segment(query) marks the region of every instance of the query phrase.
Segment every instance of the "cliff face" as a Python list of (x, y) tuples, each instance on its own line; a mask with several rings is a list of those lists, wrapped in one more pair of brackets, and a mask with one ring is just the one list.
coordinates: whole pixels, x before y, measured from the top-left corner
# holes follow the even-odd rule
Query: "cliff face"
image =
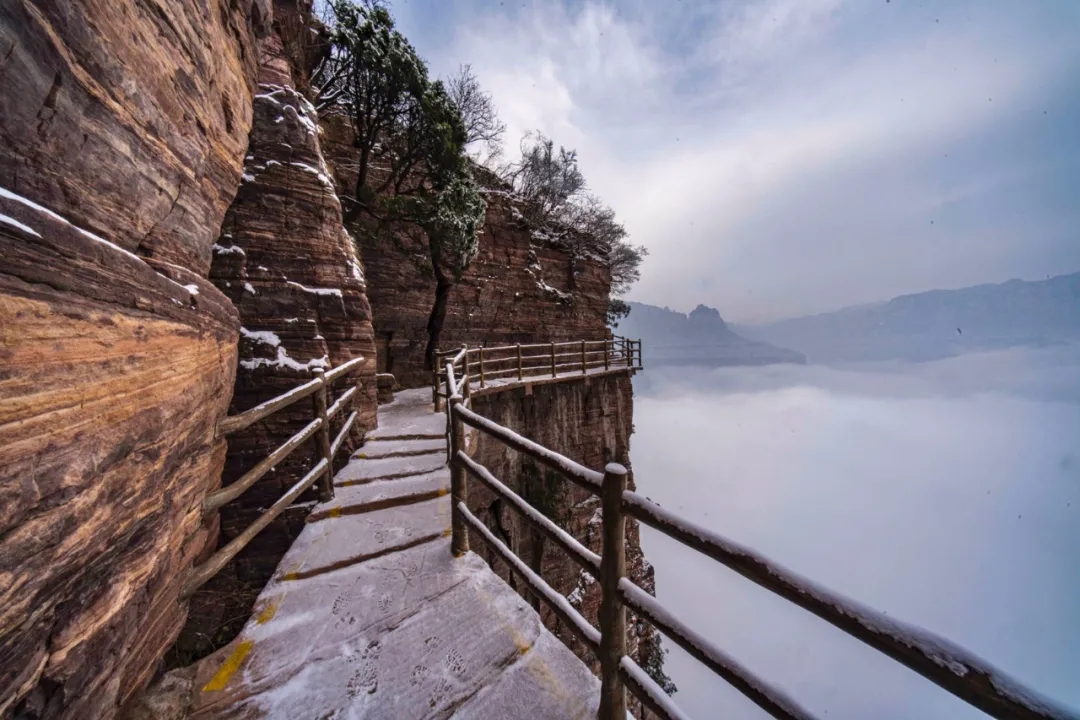
[(0, 334), (2, 338), (0, 386), (0, 714), (54, 718), (106, 718), (147, 679), (183, 624), (187, 606), (176, 601), (184, 574), (212, 538), (199, 522), (199, 503), (225, 463), (225, 444), (214, 439), (214, 425), (225, 412), (233, 382), (238, 321), (229, 300), (203, 279), (210, 266), (211, 245), (239, 181), (255, 83), (255, 43), (271, 18), (265, 1), (160, 4), (148, 1), (43, 0), (0, 4), (0, 233)]
[[(236, 384), (229, 413), (239, 413), (309, 380), (312, 367), (328, 368), (360, 356), (369, 359), (351, 379), (361, 386), (356, 399), (360, 414), (340, 458), (346, 459), (376, 422), (375, 349), (363, 273), (352, 243), (342, 227), (340, 206), (321, 153), (314, 109), (299, 91), (279, 32), (261, 42), (258, 94), (254, 97), (254, 117), (240, 189), (225, 218), (209, 277), (237, 308), (242, 326)], [(197, 594), (176, 661), (183, 662), (225, 643), (241, 628), (254, 600), (303, 525), (314, 489), (262, 531), (225, 572)], [(229, 485), (312, 420), (312, 401), (302, 401), (230, 437), (222, 484)], [(221, 545), (225, 544), (248, 527), (311, 467), (313, 447), (311, 442), (295, 451), (271, 473), (221, 511)], [(287, 8), (277, 6), (275, 26), (291, 17)], [(351, 408), (333, 421), (331, 431), (336, 434)], [(333, 387), (337, 394), (346, 389), (349, 381), (341, 380)]]
[[(478, 170), (479, 181), (490, 186), (484, 194), (488, 208), (479, 241), (479, 253), (452, 291), (439, 347), (447, 348), (466, 343), (472, 346), (606, 338), (606, 316), (611, 281), (608, 266), (591, 258), (574, 258), (568, 250), (528, 227), (515, 201), (487, 171)], [(403, 227), (392, 239), (359, 229), (355, 234), (367, 271), (368, 296), (373, 312), (380, 372), (393, 373), (402, 386), (417, 387), (431, 382), (430, 373), (424, 370), (424, 351), (427, 340), (427, 324), (434, 300), (435, 284), (430, 268), (426, 267), (426, 240), (418, 231)], [(344, 119), (332, 116), (324, 121), (326, 155), (339, 189), (355, 187), (352, 135)]]
[[(608, 462), (620, 462), (629, 469), (629, 438), (633, 430), (633, 391), (630, 377), (624, 374), (534, 387), (531, 395), (521, 388), (473, 398), (473, 407), (478, 413), (591, 468), (601, 468)], [(600, 499), (482, 433), (477, 433), (472, 457), (490, 469), (493, 474), (594, 552), (602, 553)], [(498, 535), (560, 594), (568, 596), (572, 604), (595, 626), (600, 602), (600, 586), (558, 547), (548, 542), (511, 508), (505, 506), (479, 482), (469, 482), (468, 505)], [(627, 575), (647, 592), (654, 593), (654, 572), (641, 551), (637, 521), (627, 519)], [(644, 666), (657, 648), (655, 632), (648, 624), (636, 622), (631, 613), (628, 617), (628, 652)], [(540, 613), (547, 627), (598, 673), (599, 667), (589, 651), (541, 604)], [(496, 571), (529, 597), (497, 560)], [(491, 553), (477, 540), (470, 548), (492, 562)], [(632, 471), (628, 483), (634, 488)]]
[(253, 36), (267, 32), (271, 16), (269, 0), (244, 0), (239, 2), (161, 3), (144, 0), (45, 0), (4, 3), (0, 11), (0, 48), (4, 48), (0, 85), (4, 88), (0, 118), (0, 145), (4, 153), (0, 185), (31, 199), (136, 254), (177, 264), (204, 276), (210, 265), (210, 243), (234, 194), (251, 119), (251, 96), (256, 60)]

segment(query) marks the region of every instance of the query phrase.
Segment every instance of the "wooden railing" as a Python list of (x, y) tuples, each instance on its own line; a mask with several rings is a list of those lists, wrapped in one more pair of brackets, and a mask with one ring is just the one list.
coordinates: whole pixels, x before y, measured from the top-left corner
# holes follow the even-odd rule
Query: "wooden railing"
[(433, 396), (437, 404), (446, 399), (441, 380), (444, 365), (449, 361), (454, 367), (458, 378), (469, 380), (462, 387), (464, 397), (470, 397), (474, 388), (481, 389), (511, 382), (582, 375), (594, 371), (627, 368), (642, 369), (641, 341), (616, 336), (609, 339), (508, 345), (493, 347), (462, 347), (436, 353), (436, 368), (432, 377)]
[[(708, 556), (777, 595), (810, 612), (920, 674), (962, 700), (996, 718), (1078, 720), (1079, 714), (1039, 695), (961, 647), (924, 630), (883, 615), (793, 573), (761, 555), (681, 517), (626, 488), (627, 470), (619, 464), (608, 464), (602, 473), (585, 467), (470, 410), (464, 396), (472, 378), (464, 349), (443, 362), (441, 395), (447, 397), (452, 506), (452, 551), (457, 557), (469, 551), (471, 530), (492, 549), (599, 659), (601, 671), (600, 720), (626, 718), (626, 689), (659, 718), (687, 718), (652, 678), (626, 654), (626, 607), (640, 616), (775, 718), (804, 719), (815, 717), (785, 693), (761, 679), (679, 619), (625, 575), (625, 517), (629, 516)], [(525, 455), (601, 498), (603, 551), (599, 557), (525, 501), (465, 452), (465, 425)], [(511, 506), (600, 583), (599, 631), (501, 541), (467, 508), (467, 477), (474, 478)]]
[(330, 438), (330, 421), (358, 398), (361, 389), (359, 384), (349, 386), (331, 405), (329, 391), (335, 381), (353, 373), (364, 362), (364, 358), (356, 358), (328, 371), (318, 368), (311, 369), (313, 379), (281, 395), (260, 404), (240, 414), (224, 418), (217, 426), (217, 436), (227, 436), (264, 419), (304, 398), (312, 397), (312, 421), (233, 483), (207, 495), (203, 502), (203, 516), (208, 516), (241, 495), (306, 441), (313, 438), (315, 449), (313, 467), (280, 498), (239, 535), (201, 564), (193, 568), (184, 585), (181, 597), (188, 597), (220, 571), (262, 530), (296, 500), (305, 491), (321, 479), (318, 490), (319, 500), (325, 502), (333, 498), (333, 461), (359, 414), (354, 408), (334, 438)]

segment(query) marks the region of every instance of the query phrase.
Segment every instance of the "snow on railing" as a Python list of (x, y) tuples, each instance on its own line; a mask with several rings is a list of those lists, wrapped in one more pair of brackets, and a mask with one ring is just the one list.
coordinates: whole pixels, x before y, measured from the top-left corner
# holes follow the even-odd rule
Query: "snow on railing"
[[(542, 367), (524, 362), (528, 358), (544, 360), (542, 376), (557, 377), (559, 350), (570, 347), (580, 360), (578, 368), (587, 373), (591, 367), (613, 368), (613, 347), (618, 367), (640, 368), (640, 341), (616, 340), (453, 350), (437, 355), (443, 365), (435, 388), (436, 400), (448, 399), (448, 460), (451, 466), (452, 551), (457, 557), (468, 552), (470, 527), (594, 653), (601, 663), (600, 720), (625, 719), (628, 690), (657, 717), (671, 719), (688, 717), (626, 653), (626, 608), (633, 611), (776, 719), (805, 720), (815, 717), (785, 693), (761, 679), (676, 617), (657, 600), (625, 577), (625, 522), (629, 516), (710, 557), (775, 594), (808, 611), (918, 673), (960, 699), (994, 717), (1021, 720), (1080, 720), (1078, 713), (1038, 694), (963, 648), (922, 629), (885, 616), (794, 573), (754, 551), (691, 522), (626, 489), (627, 472), (621, 465), (609, 464), (601, 474), (475, 413), (467, 406), (473, 379), (484, 389), (489, 366), (509, 360), (517, 364), (510, 369), (519, 381), (538, 376), (524, 372)], [(519, 496), (464, 451), (466, 425), (546, 466), (599, 497), (603, 552), (598, 557)], [(514, 508), (536, 528), (553, 541), (600, 584), (599, 634), (570, 603), (520, 560), (468, 510), (467, 476), (471, 476)], [(527, 356), (522, 353), (544, 348), (549, 353)], [(590, 352), (603, 354), (603, 360), (589, 362)], [(512, 350), (510, 358), (498, 356)]]
[[(329, 405), (329, 389), (333, 382), (357, 370), (365, 358), (356, 358), (326, 372), (322, 367), (310, 367), (313, 379), (237, 415), (224, 418), (217, 426), (218, 437), (224, 437), (250, 426), (306, 397), (313, 396), (312, 421), (282, 444), (232, 484), (208, 494), (203, 501), (203, 514), (208, 516), (241, 495), (309, 439), (314, 438), (318, 460), (312, 469), (239, 535), (205, 561), (192, 569), (184, 584), (181, 597), (188, 597), (220, 571), (267, 525), (321, 478), (319, 486), (319, 502), (326, 502), (333, 498), (333, 461), (359, 414), (357, 408), (346, 418), (336, 436), (330, 440), (330, 421), (349, 406), (352, 399), (360, 397), (359, 384), (346, 389), (333, 404)], [(269, 332), (245, 331), (245, 337), (268, 344), (279, 344), (277, 336)]]
[(631, 369), (642, 370), (641, 341), (616, 336), (608, 339), (508, 345), (491, 347), (470, 347), (463, 345), (459, 348), (435, 352), (436, 367), (432, 375), (433, 400), (439, 408), (448, 395), (442, 390), (447, 362), (460, 378), (464, 398), (470, 398), (475, 391), (500, 390), (519, 383), (555, 379), (571, 379), (592, 372)]

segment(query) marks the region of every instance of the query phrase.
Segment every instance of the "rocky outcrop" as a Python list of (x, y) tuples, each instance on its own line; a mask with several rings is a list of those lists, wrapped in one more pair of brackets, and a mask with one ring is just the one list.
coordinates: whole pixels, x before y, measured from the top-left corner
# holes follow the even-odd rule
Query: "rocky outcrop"
[(238, 319), (228, 300), (205, 280), (213, 240), (239, 180), (255, 82), (255, 42), (271, 18), (265, 0), (193, 3), (22, 0), (0, 4), (0, 295), (0, 633), (0, 716), (89, 719), (113, 716), (118, 706), (145, 682), (183, 624), (187, 606), (176, 601), (185, 572), (213, 539), (214, 528), (200, 526), (199, 502), (221, 473), (225, 444), (214, 439), (214, 427), (225, 412), (233, 385)]
[[(576, 256), (563, 244), (530, 226), (522, 214), (520, 203), (491, 172), (477, 167), (478, 180), (485, 187), (486, 217), (479, 239), (479, 253), (451, 292), (439, 347), (448, 348), (467, 343), (473, 346), (605, 338), (608, 334), (606, 319), (611, 281), (608, 265), (589, 255)], [(435, 295), (435, 280), (428, 264), (426, 240), (417, 230), (403, 227), (391, 235), (359, 228), (354, 234), (367, 271), (368, 298), (373, 310), (380, 372), (391, 372), (403, 387), (417, 387), (431, 382), (430, 373), (424, 370), (424, 351), (427, 340), (427, 325)], [(323, 120), (326, 157), (339, 188), (354, 188), (355, 177), (351, 131), (342, 117), (333, 115)]]
[(0, 185), (40, 203), (79, 226), (103, 236), (124, 249), (185, 267), (204, 276), (210, 265), (210, 243), (235, 192), (251, 119), (251, 95), (256, 65), (255, 36), (265, 34), (271, 20), (270, 0), (208, 0), (180, 3), (133, 0), (119, 4), (108, 0), (18, 0), (0, 5), (0, 146), (5, 161), (0, 165)]
[(618, 332), (643, 341), (646, 366), (653, 367), (670, 365), (711, 367), (776, 364), (781, 363), (805, 364), (806, 358), (802, 353), (746, 338), (732, 331), (724, 321), (716, 309), (700, 305), (688, 314), (639, 303), (629, 302), (630, 315), (618, 322)]
[[(480, 414), (586, 466), (599, 469), (609, 462), (619, 462), (629, 468), (629, 439), (633, 429), (633, 392), (630, 376), (620, 374), (504, 391), (473, 397), (473, 408)], [(482, 433), (476, 433), (473, 457), (491, 470), (493, 474), (594, 552), (602, 553), (600, 499)], [(504, 505), (478, 482), (469, 483), (469, 507), (557, 591), (565, 596), (595, 626), (600, 600), (600, 586), (557, 546), (544, 542), (544, 538), (511, 508)], [(655, 631), (644, 622), (638, 622), (628, 615), (628, 652), (643, 666), (658, 667), (659, 647)], [(654, 593), (654, 572), (641, 551), (637, 521), (627, 519), (627, 575), (647, 592)], [(539, 609), (546, 626), (597, 672), (599, 667), (591, 653), (555, 617), (544, 604)], [(478, 541), (471, 548), (491, 561), (491, 552)], [(516, 583), (497, 560), (494, 568), (512, 584)], [(632, 470), (628, 486), (634, 487)]]
[[(225, 218), (214, 252), (210, 278), (238, 309), (242, 324), (237, 375), (230, 413), (238, 413), (282, 393), (311, 378), (311, 368), (328, 368), (358, 357), (367, 359), (361, 370), (334, 385), (337, 394), (354, 382), (361, 387), (354, 401), (359, 415), (351, 439), (338, 455), (344, 461), (376, 422), (375, 349), (363, 273), (352, 242), (342, 226), (340, 205), (321, 153), (314, 109), (297, 88), (281, 37), (276, 32), (262, 42), (258, 93), (254, 99), (254, 117), (240, 189)], [(196, 596), (177, 660), (187, 661), (225, 643), (241, 628), (253, 601), (302, 527), (315, 491), (311, 492), (276, 519), (245, 548), (231, 566)], [(223, 484), (233, 482), (312, 420), (312, 402), (306, 399), (230, 437)], [(312, 467), (313, 443), (295, 451), (257, 484), (221, 510), (221, 545), (233, 539)], [(331, 430), (336, 434), (351, 408), (333, 421)]]

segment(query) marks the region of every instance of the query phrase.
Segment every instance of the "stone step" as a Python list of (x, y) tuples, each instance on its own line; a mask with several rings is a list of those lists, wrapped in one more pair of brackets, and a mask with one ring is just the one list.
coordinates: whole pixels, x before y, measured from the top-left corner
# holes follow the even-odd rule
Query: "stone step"
[(378, 418), (379, 426), (368, 435), (368, 440), (381, 440), (406, 438), (411, 439), (424, 439), (444, 437), (446, 433), (446, 416), (442, 413), (433, 413), (429, 411), (422, 414), (402, 415), (385, 414), (380, 410)]
[(446, 466), (445, 454), (426, 454), (417, 456), (395, 457), (387, 457), (375, 459), (358, 459), (350, 461), (344, 468), (335, 475), (334, 482), (335, 487), (344, 487), (372, 482), (373, 480), (398, 478), (429, 473)]
[(368, 560), (438, 538), (450, 533), (450, 497), (445, 495), (431, 500), (407, 505), (392, 507), (363, 514), (345, 514), (309, 524), (293, 544), (280, 565), (277, 577), (285, 581), (307, 578)]
[(440, 452), (445, 453), (446, 449), (446, 440), (444, 436), (432, 439), (418, 439), (410, 441), (386, 441), (368, 442), (353, 454), (352, 458), (373, 459), (385, 457), (400, 457), (436, 453)]
[(382, 509), (425, 501), (448, 494), (450, 486), (450, 477), (448, 468), (440, 468), (434, 472), (397, 479), (372, 481), (364, 484), (336, 487), (334, 499), (327, 503), (320, 503), (307, 518), (308, 523), (341, 516), (367, 513)]
[(446, 432), (436, 433), (393, 434), (389, 434), (392, 429), (387, 429), (387, 434), (383, 434), (373, 437), (369, 434), (366, 439), (370, 441), (421, 441), (428, 440), (445, 439)]

